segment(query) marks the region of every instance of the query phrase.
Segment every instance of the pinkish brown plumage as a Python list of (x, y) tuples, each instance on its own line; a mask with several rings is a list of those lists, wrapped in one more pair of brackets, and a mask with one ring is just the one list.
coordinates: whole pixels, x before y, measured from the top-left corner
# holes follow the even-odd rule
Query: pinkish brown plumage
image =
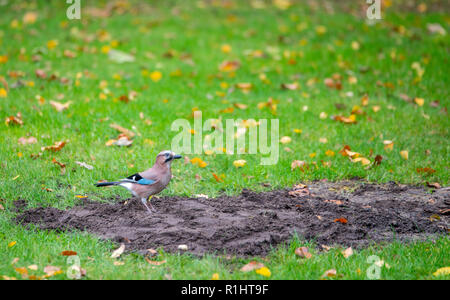
[(170, 181), (172, 176), (171, 169), (171, 162), (182, 157), (171, 151), (167, 150), (159, 153), (153, 166), (148, 170), (131, 175), (124, 179), (113, 182), (103, 182), (95, 184), (97, 187), (118, 185), (128, 189), (134, 196), (139, 197), (149, 213), (155, 210), (149, 201), (149, 208), (146, 201), (154, 195), (159, 193), (166, 188)]

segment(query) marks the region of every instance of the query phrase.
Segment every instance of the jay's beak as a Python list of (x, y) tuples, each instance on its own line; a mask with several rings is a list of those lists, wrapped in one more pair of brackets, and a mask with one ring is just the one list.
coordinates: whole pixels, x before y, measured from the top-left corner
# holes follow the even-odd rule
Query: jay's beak
[(183, 156), (179, 155), (178, 155), (174, 153), (172, 153), (172, 155), (165, 160), (165, 163), (174, 159), (179, 159)]

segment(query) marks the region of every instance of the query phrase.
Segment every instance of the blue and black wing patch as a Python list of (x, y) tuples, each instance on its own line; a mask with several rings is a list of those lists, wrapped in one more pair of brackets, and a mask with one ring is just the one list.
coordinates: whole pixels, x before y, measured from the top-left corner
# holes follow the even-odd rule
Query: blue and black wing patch
[(130, 180), (131, 180), (138, 184), (145, 185), (150, 185), (154, 183), (155, 183), (155, 181), (150, 179), (143, 178), (142, 176), (137, 173), (132, 175), (126, 178)]
[(138, 181), (144, 178), (140, 175), (138, 174), (140, 173), (136, 173), (126, 178), (134, 181)]

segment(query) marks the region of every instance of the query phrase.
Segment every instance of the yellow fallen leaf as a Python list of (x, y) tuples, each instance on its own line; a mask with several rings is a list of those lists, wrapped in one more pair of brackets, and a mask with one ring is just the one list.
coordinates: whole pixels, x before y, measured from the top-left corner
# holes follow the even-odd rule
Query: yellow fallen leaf
[(335, 155), (335, 152), (331, 150), (327, 150), (325, 153), (325, 155), (330, 156), (331, 157)]
[(370, 164), (370, 160), (366, 159), (368, 158), (360, 157), (356, 157), (358, 158), (352, 159), (352, 160), (353, 163), (362, 162), (360, 163), (364, 166)]
[(415, 98), (414, 101), (418, 106), (423, 106), (425, 101), (423, 98)]
[(255, 270), (256, 273), (266, 277), (270, 277), (271, 275), (271, 274), (270, 270), (266, 267), (263, 267)]
[(157, 82), (160, 80), (161, 80), (162, 76), (162, 73), (159, 71), (155, 71), (153, 72), (149, 74), (151, 75), (149, 75), (152, 81)]
[(384, 140), (386, 141), (383, 141), (384, 146), (385, 144), (384, 148), (387, 152), (388, 150), (388, 152), (393, 150), (394, 142), (389, 140)]
[(9, 243), (8, 246), (10, 248), (14, 246), (14, 244), (15, 246), (17, 242), (15, 241), (13, 241)]
[(0, 88), (0, 98), (6, 98), (7, 96), (7, 92), (4, 88)]
[(232, 51), (232, 47), (229, 45), (227, 44), (225, 44), (221, 46), (221, 51), (225, 53), (230, 53)]
[(246, 165), (246, 160), (235, 160), (233, 163), (233, 165), (237, 168), (242, 167)]
[(407, 150), (404, 150), (400, 151), (400, 154), (403, 159), (408, 160), (409, 156), (409, 154)]
[(449, 275), (450, 275), (450, 267), (442, 267), (444, 268), (440, 268), (433, 273), (434, 276)]
[(212, 276), (211, 280), (219, 280), (219, 274), (218, 273), (214, 273)]
[(58, 41), (56, 40), (51, 40), (47, 42), (47, 48), (51, 50), (52, 49), (53, 49), (58, 45)]

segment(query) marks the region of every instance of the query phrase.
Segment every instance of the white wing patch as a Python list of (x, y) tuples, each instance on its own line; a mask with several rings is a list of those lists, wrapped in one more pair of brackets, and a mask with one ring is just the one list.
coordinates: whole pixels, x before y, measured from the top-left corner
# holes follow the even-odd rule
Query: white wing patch
[(119, 184), (121, 186), (125, 188), (131, 192), (134, 196), (138, 196), (135, 193), (132, 189), (132, 183), (128, 182), (123, 182)]

